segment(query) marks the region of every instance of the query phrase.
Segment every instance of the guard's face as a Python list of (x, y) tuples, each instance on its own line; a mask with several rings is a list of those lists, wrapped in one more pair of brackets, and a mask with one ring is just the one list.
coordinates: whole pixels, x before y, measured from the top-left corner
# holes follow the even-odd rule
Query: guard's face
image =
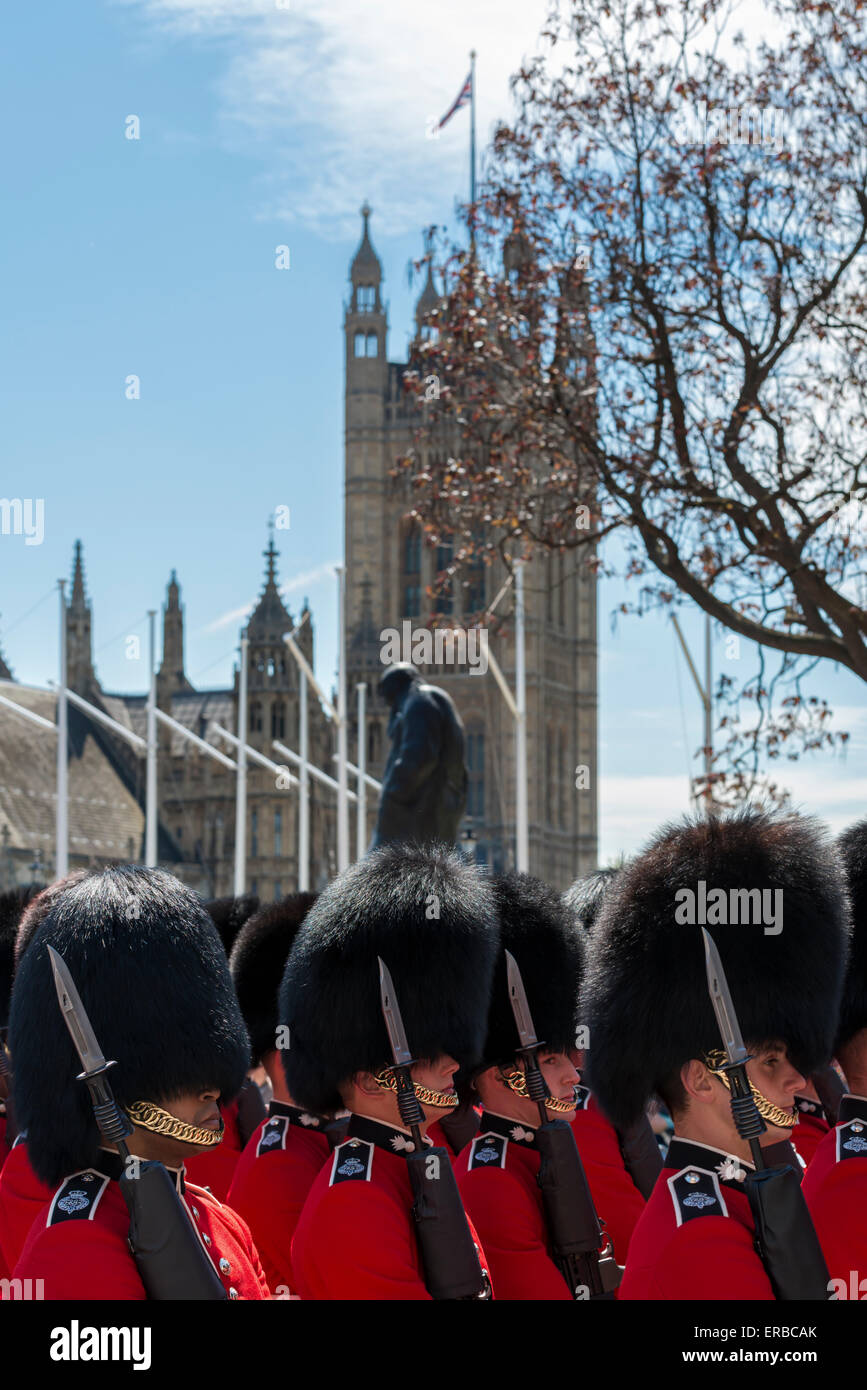
[[(459, 1063), (449, 1056), (445, 1054), (433, 1060), (423, 1060), (415, 1064), (411, 1070), (412, 1080), (421, 1086), (442, 1094), (452, 1096), (455, 1092), (455, 1075), (459, 1068)], [(423, 1111), (427, 1120), (432, 1121), (451, 1113), (450, 1109), (421, 1102)]]
[[(580, 1082), (579, 1074), (570, 1055), (565, 1053), (543, 1053), (539, 1055), (540, 1070), (552, 1097), (560, 1102), (574, 1102), (575, 1088)], [(570, 1121), (574, 1117), (575, 1109), (573, 1104), (568, 1113), (558, 1110), (555, 1117)]]
[[(747, 1063), (747, 1075), (752, 1085), (770, 1101), (790, 1114), (794, 1114), (795, 1096), (805, 1088), (806, 1079), (789, 1060), (785, 1046), (780, 1042), (756, 1048), (747, 1049), (754, 1054), (751, 1061)], [(768, 1124), (767, 1132), (762, 1137), (762, 1144), (772, 1144), (792, 1137), (792, 1130)]]
[[(219, 1089), (210, 1089), (199, 1093), (188, 1093), (167, 1099), (160, 1099), (155, 1103), (177, 1120), (204, 1130), (220, 1131), (222, 1119), (218, 1105)], [(135, 1132), (135, 1142), (130, 1141), (130, 1148), (141, 1157), (157, 1160), (172, 1168), (178, 1167), (187, 1159), (195, 1155), (210, 1151), (202, 1146), (167, 1134), (154, 1132), (137, 1126)]]

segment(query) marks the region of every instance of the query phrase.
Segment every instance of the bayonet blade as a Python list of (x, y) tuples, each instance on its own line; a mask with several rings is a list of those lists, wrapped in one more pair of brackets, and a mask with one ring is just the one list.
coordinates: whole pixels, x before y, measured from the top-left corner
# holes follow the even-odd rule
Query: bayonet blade
[(61, 955), (49, 945), (48, 950), (58, 998), (65, 1022), (81, 1062), (84, 1073), (90, 1075), (106, 1067), (104, 1056), (98, 1044), (86, 1012), (68, 968)]
[(730, 1063), (738, 1064), (746, 1061), (750, 1055), (745, 1047), (724, 970), (717, 947), (706, 929), (702, 926), (706, 960), (706, 968), (709, 992), (719, 1028), (723, 1046)]
[(395, 1067), (409, 1064), (412, 1060), (392, 978), (389, 970), (382, 959), (378, 957), (382, 1011), (388, 1033)]
[(505, 950), (510, 1001), (514, 1019), (519, 1035), (521, 1050), (538, 1047), (538, 1041), (523, 982), (519, 968), (512, 954)]

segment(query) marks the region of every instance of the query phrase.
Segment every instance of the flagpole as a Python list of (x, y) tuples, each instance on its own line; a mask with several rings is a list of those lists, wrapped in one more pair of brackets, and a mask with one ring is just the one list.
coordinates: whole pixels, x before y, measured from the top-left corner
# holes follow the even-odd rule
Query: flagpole
[(470, 49), (470, 206), (475, 208), (475, 49)]

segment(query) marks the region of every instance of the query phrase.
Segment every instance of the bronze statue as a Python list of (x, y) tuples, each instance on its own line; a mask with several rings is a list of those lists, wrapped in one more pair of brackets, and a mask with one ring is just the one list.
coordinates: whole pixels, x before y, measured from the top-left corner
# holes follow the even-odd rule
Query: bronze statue
[(459, 825), (465, 811), (468, 778), (464, 761), (464, 728), (451, 697), (440, 688), (424, 683), (418, 671), (409, 663), (397, 663), (386, 670), (377, 686), (391, 710), (387, 731), (392, 741), (384, 775), (372, 848), (390, 841), (456, 844)]

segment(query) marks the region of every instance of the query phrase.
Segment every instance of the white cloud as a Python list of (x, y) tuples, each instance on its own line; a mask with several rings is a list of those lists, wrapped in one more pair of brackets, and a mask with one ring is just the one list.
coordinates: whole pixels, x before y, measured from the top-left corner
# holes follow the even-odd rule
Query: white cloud
[(457, 95), (469, 68), (469, 50), (477, 49), (477, 144), (480, 156), (494, 122), (510, 112), (509, 77), (534, 50), (548, 9), (548, 0), (445, 0), (433, 7), (390, 0), (292, 0), (286, 9), (273, 0), (122, 0), (168, 37), (198, 44), (219, 37), (229, 57), (219, 87), (225, 139), (231, 146), (255, 150), (264, 162), (263, 195), (258, 215), (307, 224), (327, 239), (347, 239), (357, 233), (357, 209), (366, 196), (395, 236), (450, 214), (453, 197), (468, 198), (469, 110), (458, 112), (437, 140), (425, 137), (428, 120), (442, 117)]

